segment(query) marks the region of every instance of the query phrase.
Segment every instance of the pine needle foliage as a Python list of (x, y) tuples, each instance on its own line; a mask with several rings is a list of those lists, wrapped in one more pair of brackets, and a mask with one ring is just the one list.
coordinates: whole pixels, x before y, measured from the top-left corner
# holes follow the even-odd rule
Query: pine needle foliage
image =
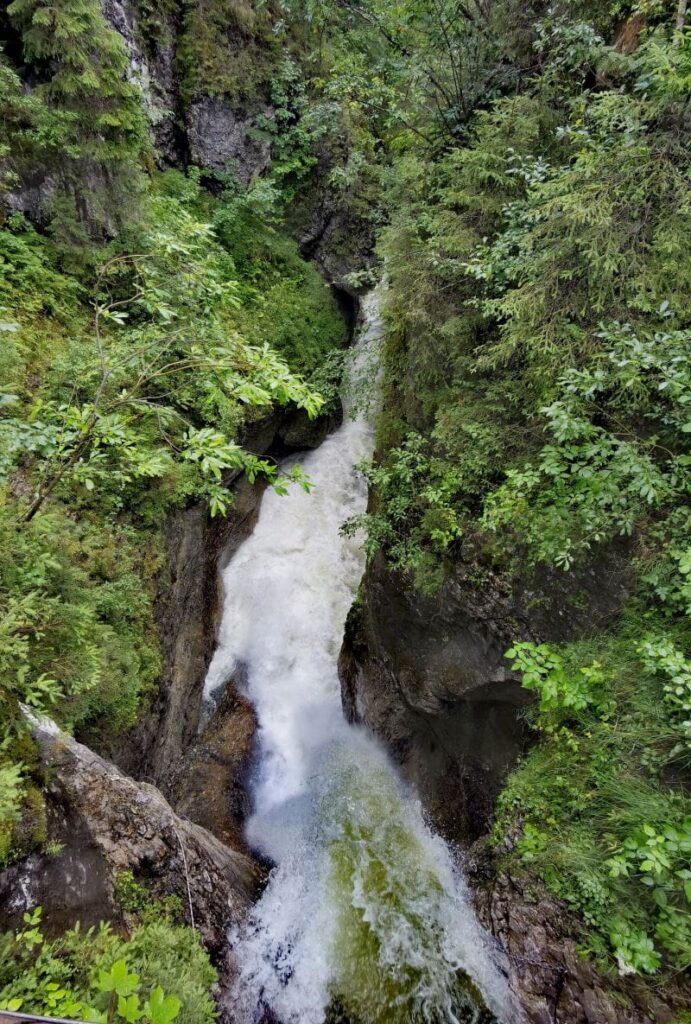
[[(30, 102), (20, 103), (14, 86), (15, 104), (19, 103), (24, 123), (18, 125), (11, 160), (21, 176), (40, 155), (49, 162), (48, 170), (58, 177), (60, 194), (47, 201), (46, 217), (52, 216), (61, 231), (77, 232), (71, 221), (85, 222), (91, 231), (115, 231), (127, 195), (130, 219), (134, 212), (137, 192), (142, 186), (143, 160), (150, 150), (146, 119), (138, 86), (130, 81), (125, 45), (120, 35), (106, 21), (99, 0), (70, 0), (56, 5), (45, 0), (12, 0), (6, 13), (21, 38), (24, 60), (32, 65), (38, 78)], [(27, 161), (22, 160), (22, 140), (35, 152)]]

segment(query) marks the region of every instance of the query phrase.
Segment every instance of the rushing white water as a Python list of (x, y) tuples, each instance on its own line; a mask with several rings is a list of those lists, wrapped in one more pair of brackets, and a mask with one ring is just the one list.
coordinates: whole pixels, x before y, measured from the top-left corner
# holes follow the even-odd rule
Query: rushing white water
[[(209, 698), (241, 665), (245, 669), (246, 691), (257, 712), (259, 752), (252, 788), (254, 811), (247, 828), (248, 841), (276, 865), (249, 922), (229, 936), (239, 964), (233, 1007), (241, 1024), (259, 1022), (267, 1007), (285, 1024), (322, 1024), (330, 1002), (359, 1024), (448, 1024), (497, 1019), (509, 1024), (519, 1019), (490, 941), (474, 918), (462, 880), (444, 843), (428, 829), (417, 801), (375, 740), (362, 729), (347, 725), (342, 716), (337, 661), (345, 620), (364, 569), (360, 542), (340, 535), (340, 524), (366, 507), (366, 485), (356, 466), (372, 452), (371, 428), (364, 417), (350, 418), (315, 451), (298, 459), (315, 487), (310, 495), (294, 488), (287, 497), (266, 493), (255, 530), (224, 570), (225, 600), (219, 644), (208, 673), (206, 692)], [(370, 375), (380, 327), (375, 297), (368, 298), (366, 326), (355, 349), (355, 372)]]

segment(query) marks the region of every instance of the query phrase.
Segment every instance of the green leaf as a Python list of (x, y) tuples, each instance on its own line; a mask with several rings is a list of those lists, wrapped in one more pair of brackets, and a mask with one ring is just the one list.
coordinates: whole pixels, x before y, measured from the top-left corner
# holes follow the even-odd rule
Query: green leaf
[(138, 976), (133, 974), (129, 974), (126, 962), (123, 960), (118, 960), (113, 965), (110, 972), (100, 971), (97, 985), (99, 990), (103, 992), (114, 992), (119, 996), (127, 997), (133, 992), (137, 985), (139, 980)]
[(144, 1012), (151, 1024), (168, 1024), (177, 1018), (181, 1007), (181, 1002), (177, 997), (173, 996), (164, 997), (163, 991), (160, 987), (156, 987), (151, 993), (144, 1007)]
[(134, 1024), (142, 1018), (144, 1014), (140, 1005), (139, 996), (135, 993), (127, 997), (119, 996), (117, 1008), (118, 1015), (130, 1024)]

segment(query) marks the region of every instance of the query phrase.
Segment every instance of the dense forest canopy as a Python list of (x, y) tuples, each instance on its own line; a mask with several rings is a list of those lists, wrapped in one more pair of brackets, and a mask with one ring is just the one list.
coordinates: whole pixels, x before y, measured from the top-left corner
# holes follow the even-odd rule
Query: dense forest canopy
[[(629, 598), (614, 622), (580, 640), (556, 646), (516, 637), (506, 661), (537, 696), (530, 717), (535, 743), (507, 780), (491, 839), (497, 848), (582, 917), (582, 948), (606, 970), (638, 973), (659, 982), (690, 965), (691, 813), (688, 796), (691, 743), (691, 304), (690, 215), (691, 39), (684, 0), (533, 0), (132, 0), (137, 38), (125, 40), (100, 0), (13, 0), (0, 14), (0, 204), (0, 865), (46, 845), (44, 784), (22, 707), (49, 714), (94, 742), (134, 725), (160, 675), (160, 643), (152, 607), (166, 516), (192, 502), (207, 502), (211, 516), (227, 514), (236, 476), (262, 477), (279, 490), (310, 482), (279, 476), (275, 461), (245, 448), (246, 428), (278, 405), (319, 413), (337, 394), (347, 331), (335, 299), (306, 256), (316, 196), (333, 213), (331, 242), (346, 288), (358, 293), (386, 277), (383, 395), (368, 514), (347, 529), (365, 528), (368, 556), (382, 555), (408, 586), (433, 594), (461, 562), (510, 591), (521, 581), (541, 581), (616, 557), (627, 573)], [(204, 954), (169, 906), (161, 915), (136, 891), (130, 942), (103, 931), (91, 945), (74, 932), (49, 944), (36, 917), (2, 947), (0, 1003), (63, 1016), (95, 1006), (105, 1020), (171, 1020), (212, 1021), (211, 968), (191, 969)], [(269, 157), (246, 175), (231, 158), (223, 171), (197, 162), (185, 127), (202, 103), (221, 103), (254, 119), (248, 137)], [(130, 55), (154, 63), (170, 50), (175, 110), (165, 110)], [(154, 971), (151, 950), (159, 945), (191, 966), (180, 981), (170, 964)], [(159, 125), (169, 118), (166, 153)]]

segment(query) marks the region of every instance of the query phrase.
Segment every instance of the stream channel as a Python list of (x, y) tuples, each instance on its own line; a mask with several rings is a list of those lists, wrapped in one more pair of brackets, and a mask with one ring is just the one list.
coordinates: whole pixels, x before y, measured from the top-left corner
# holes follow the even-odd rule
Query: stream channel
[[(267, 490), (254, 532), (230, 561), (223, 575), (225, 598), (218, 645), (208, 672), (204, 694), (210, 702), (239, 670), (258, 721), (257, 754), (250, 786), (253, 811), (245, 829), (249, 845), (275, 866), (249, 920), (228, 936), (239, 969), (231, 999), (237, 1020), (245, 1024), (275, 1019), (283, 1024), (322, 1024), (324, 1020), (368, 1024), (469, 1024), (492, 1022), (518, 1024), (522, 1019), (506, 983), (501, 954), (474, 916), (458, 859), (426, 822), (419, 801), (379, 743), (364, 728), (347, 724), (342, 714), (337, 662), (346, 617), (365, 569), (361, 538), (341, 535), (341, 524), (366, 509), (367, 483), (357, 466), (372, 453), (373, 435), (367, 415), (355, 411), (346, 396), (344, 422), (317, 450), (285, 461), (284, 469), (298, 461), (314, 485), (310, 494), (295, 486), (286, 497)], [(364, 316), (351, 357), (350, 380), (375, 378), (381, 328), (376, 292), (364, 301)]]

